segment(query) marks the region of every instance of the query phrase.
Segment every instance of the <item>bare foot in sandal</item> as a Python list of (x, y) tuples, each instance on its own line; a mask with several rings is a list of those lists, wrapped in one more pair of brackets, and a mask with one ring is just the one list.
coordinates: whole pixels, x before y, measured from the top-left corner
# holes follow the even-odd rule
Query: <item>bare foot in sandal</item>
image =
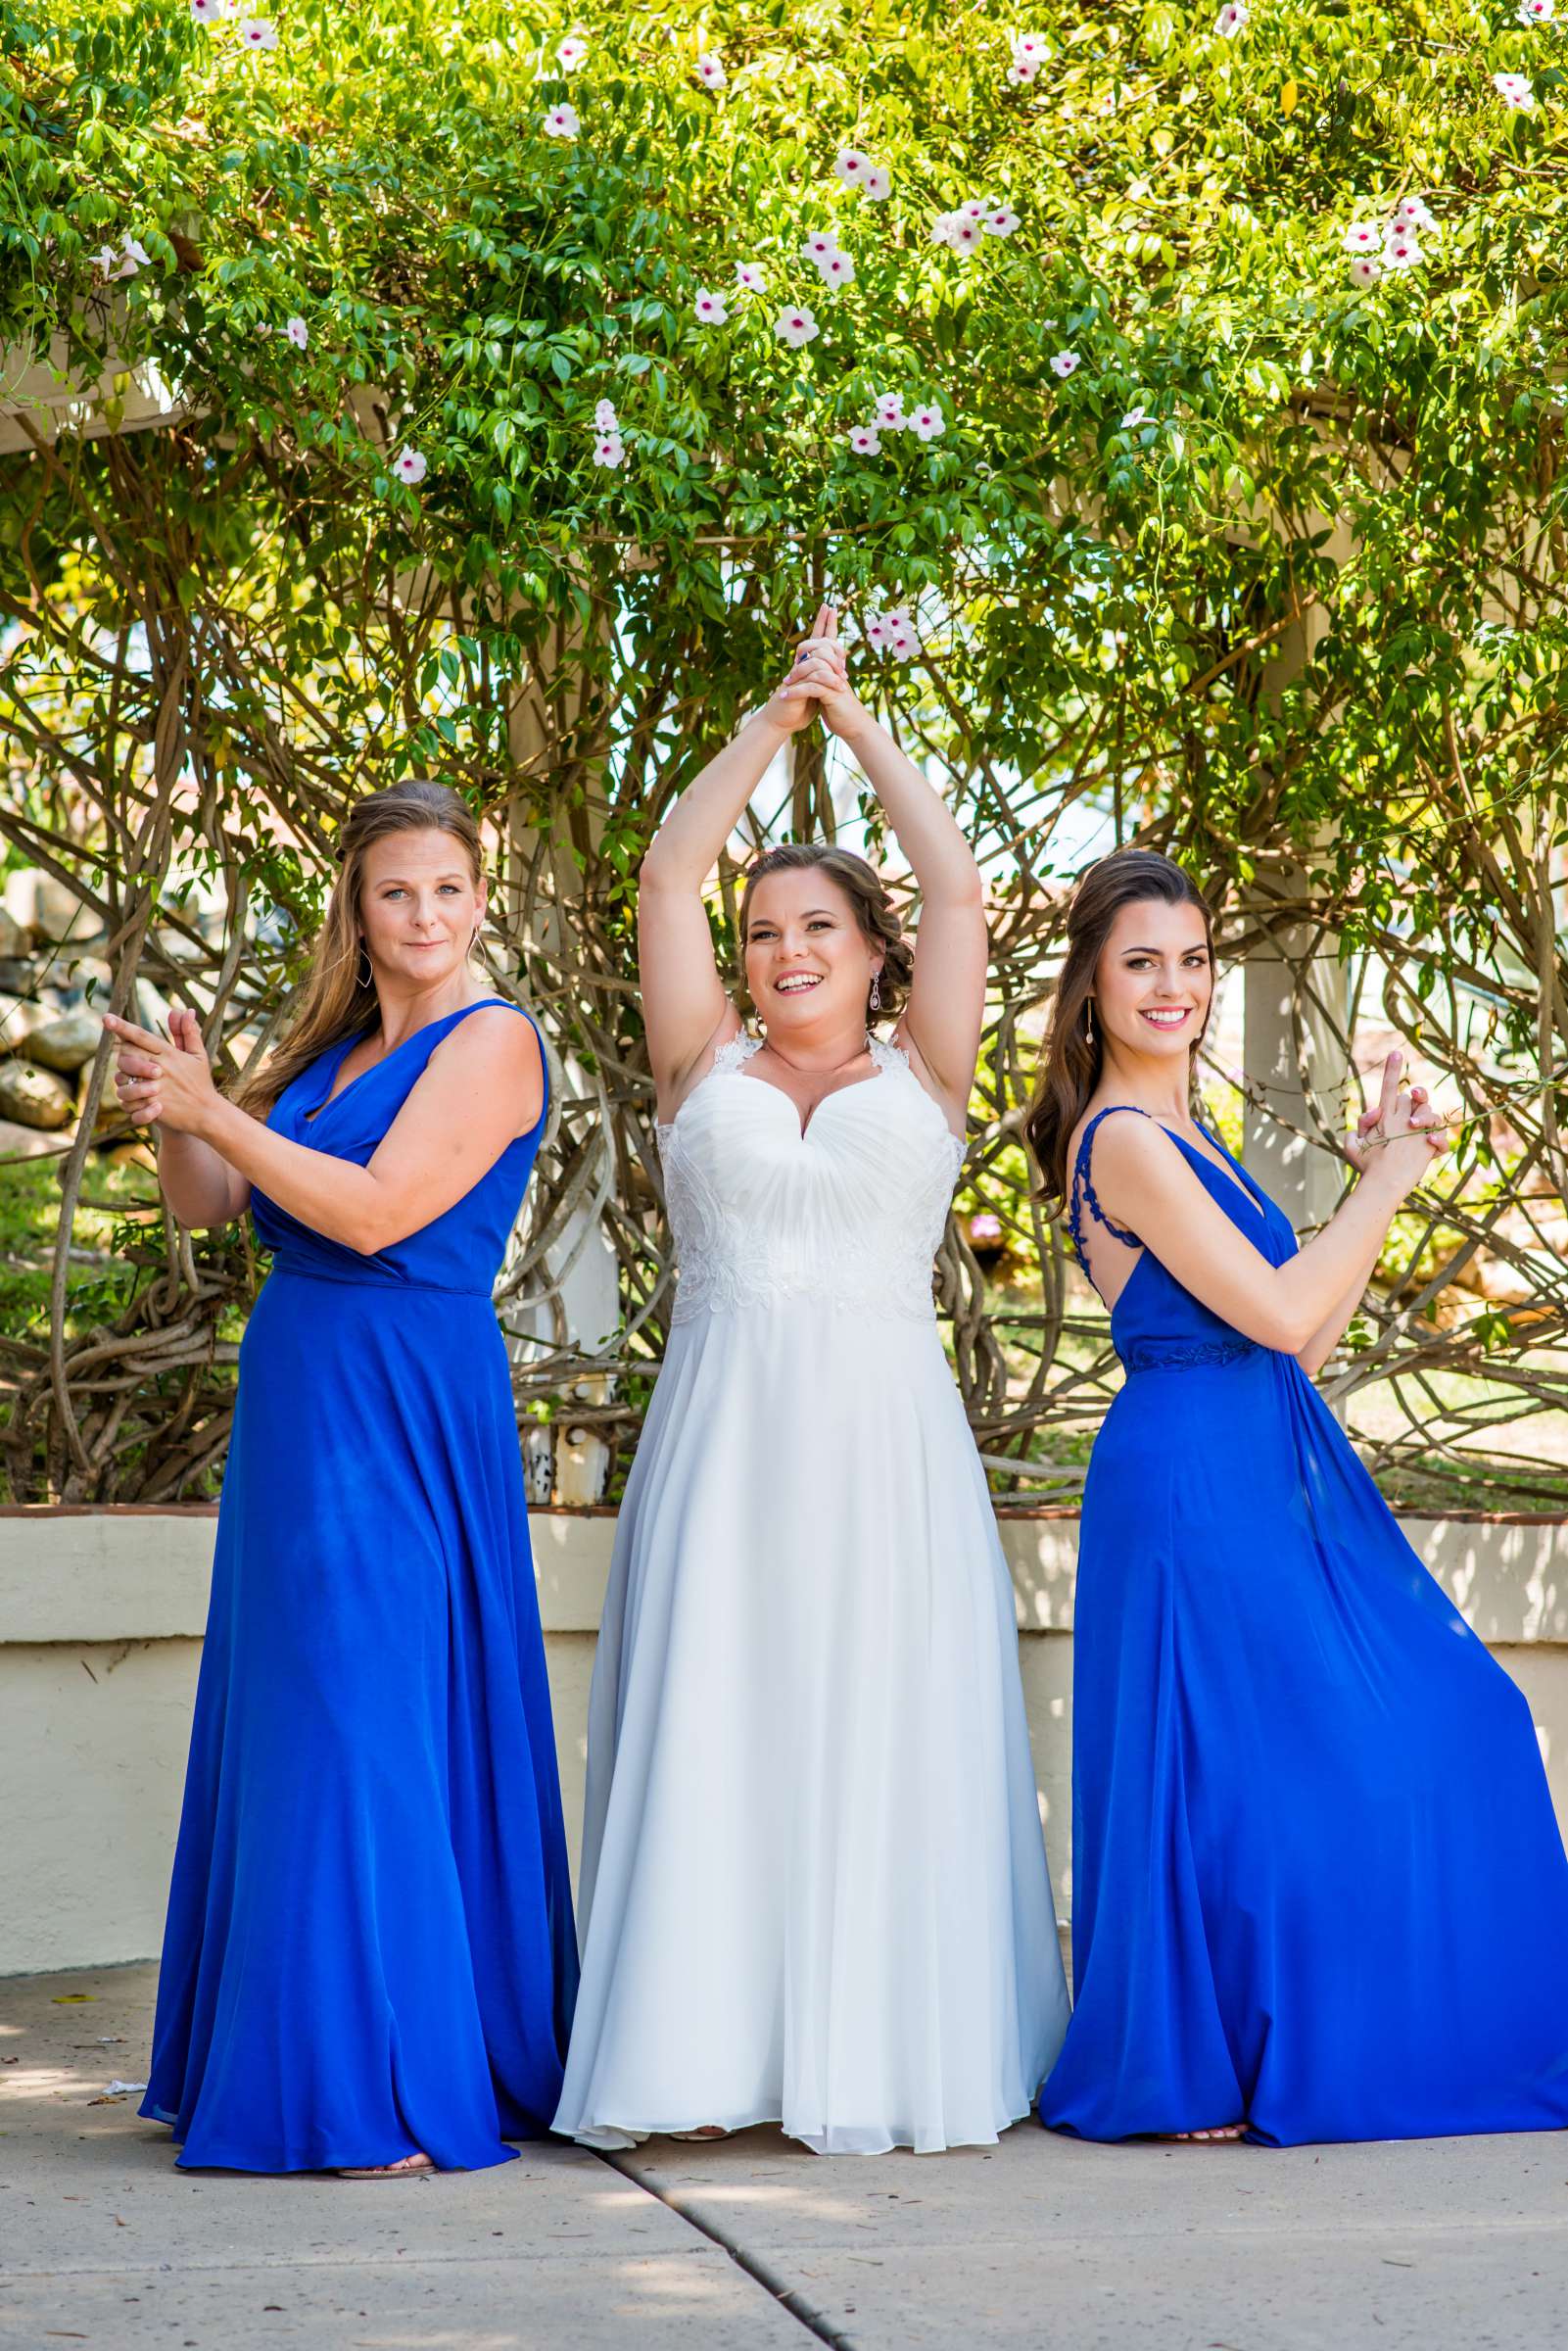
[(434, 2172), (439, 2168), (428, 2154), (419, 2151), (392, 2164), (374, 2167), (355, 2167), (339, 2168), (339, 2178), (361, 2179), (377, 2179), (401, 2177)]
[(674, 2139), (689, 2142), (698, 2142), (722, 2139), (731, 2135), (726, 2127), (706, 2126), (694, 2130), (671, 2132), (664, 2134)]
[(1244, 2138), (1249, 2128), (1248, 2123), (1240, 2122), (1228, 2126), (1184, 2132), (1157, 2135), (1161, 2139), (1170, 2143), (1206, 2143), (1238, 2142)]

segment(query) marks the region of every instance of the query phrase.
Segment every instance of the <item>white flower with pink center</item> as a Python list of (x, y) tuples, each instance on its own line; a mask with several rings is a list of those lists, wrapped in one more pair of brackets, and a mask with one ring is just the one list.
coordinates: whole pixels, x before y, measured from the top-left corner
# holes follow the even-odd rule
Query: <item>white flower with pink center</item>
[(556, 46), (555, 56), (563, 72), (569, 73), (578, 70), (586, 62), (589, 52), (587, 42), (578, 36), (567, 36)]
[(853, 453), (862, 456), (875, 456), (880, 453), (879, 436), (876, 425), (863, 425), (850, 428), (846, 436)]
[(908, 421), (904, 408), (904, 396), (896, 391), (878, 395), (874, 404), (876, 423), (881, 431), (898, 431), (906, 429)]
[(998, 237), (1009, 237), (1021, 226), (1021, 216), (1006, 205), (995, 207), (986, 213), (980, 224), (985, 233)]
[(871, 615), (865, 623), (863, 633), (867, 644), (873, 650), (882, 650), (886, 645), (888, 633), (885, 621), (879, 615)]
[(561, 104), (547, 112), (541, 126), (545, 135), (573, 141), (579, 134), (581, 127), (580, 120), (576, 111), (570, 104)]
[(834, 173), (844, 185), (860, 190), (864, 188), (867, 176), (873, 168), (869, 158), (863, 152), (853, 149), (843, 149), (837, 154), (833, 167)]
[(931, 226), (929, 233), (930, 242), (938, 246), (951, 244), (953, 231), (963, 216), (956, 211), (938, 215)]
[(417, 486), (425, 477), (427, 470), (427, 460), (422, 454), (410, 446), (404, 445), (395, 461), (392, 469), (397, 478), (409, 486)]
[(240, 27), (240, 39), (245, 46), (256, 51), (274, 51), (278, 46), (278, 31), (274, 22), (264, 18), (253, 18), (245, 21)]
[(1014, 86), (1025, 86), (1032, 83), (1037, 76), (1039, 68), (1037, 64), (1029, 60), (1016, 57), (1006, 71), (1005, 81)]
[(744, 290), (760, 292), (766, 289), (766, 273), (764, 267), (759, 264), (747, 262), (737, 262), (735, 265), (736, 281)]
[(1036, 65), (1043, 63), (1048, 54), (1048, 44), (1043, 36), (1025, 33), (1012, 35), (1012, 46), (1014, 57)]
[(775, 332), (779, 339), (790, 347), (798, 349), (816, 337), (820, 331), (819, 325), (810, 310), (804, 307), (790, 306), (782, 311), (775, 321)]
[(1392, 227), (1384, 241), (1382, 256), (1385, 266), (1391, 270), (1404, 270), (1418, 265), (1422, 259), (1420, 248), (1414, 235), (1401, 227)]
[(1352, 257), (1349, 264), (1349, 273), (1352, 281), (1358, 289), (1367, 290), (1378, 282), (1382, 274), (1381, 263), (1368, 254), (1356, 254)]
[(1495, 87), (1507, 106), (1518, 111), (1531, 111), (1535, 104), (1535, 95), (1532, 82), (1525, 75), (1509, 72), (1497, 72), (1492, 76)]
[(614, 434), (619, 431), (618, 415), (613, 403), (606, 399), (601, 399), (595, 406), (594, 422), (596, 430), (601, 433)]
[(1383, 240), (1383, 232), (1376, 223), (1362, 220), (1354, 222), (1347, 227), (1344, 237), (1344, 245), (1347, 252), (1357, 253), (1377, 252), (1380, 248)]
[(1519, 0), (1517, 18), (1520, 23), (1527, 25), (1550, 22), (1554, 18), (1555, 9), (1554, 0)]
[(1051, 368), (1059, 379), (1065, 380), (1075, 372), (1080, 363), (1079, 355), (1069, 350), (1065, 350), (1054, 355), (1050, 361)]
[(1229, 39), (1237, 36), (1248, 23), (1250, 13), (1245, 0), (1226, 0), (1226, 5), (1222, 6), (1215, 20), (1214, 30), (1219, 37)]
[(723, 61), (716, 53), (706, 52), (698, 57), (695, 68), (696, 76), (711, 90), (721, 90), (727, 86), (728, 76)]
[(307, 321), (303, 316), (296, 314), (286, 319), (285, 334), (288, 341), (293, 347), (303, 352), (309, 348), (309, 331)]
[(203, 24), (211, 24), (218, 22), (221, 13), (216, 0), (189, 0), (189, 11), (194, 22)]
[(836, 238), (832, 232), (818, 231), (810, 234), (801, 250), (801, 257), (818, 266), (827, 259), (839, 251)]
[(819, 273), (825, 285), (831, 288), (849, 284), (855, 277), (855, 267), (851, 257), (840, 251), (836, 251), (824, 259), (819, 264)]
[(626, 454), (624, 444), (619, 434), (612, 431), (600, 433), (596, 438), (594, 453), (594, 461), (596, 465), (612, 469), (620, 467), (624, 462)]
[(890, 172), (885, 167), (874, 166), (867, 172), (863, 186), (863, 192), (868, 199), (879, 202), (886, 200), (891, 195), (892, 181)]
[(1395, 222), (1413, 232), (1435, 231), (1438, 224), (1435, 217), (1423, 200), (1417, 196), (1403, 198), (1397, 207), (1393, 217)]
[(982, 221), (990, 207), (990, 199), (969, 199), (958, 209), (961, 216), (976, 222)]
[(916, 407), (909, 415), (908, 426), (924, 444), (941, 436), (945, 429), (945, 420), (939, 408), (928, 403)]
[(973, 251), (982, 242), (983, 232), (979, 222), (963, 215), (955, 216), (950, 234), (947, 241), (954, 252), (965, 253)]
[(1119, 421), (1118, 429), (1122, 431), (1132, 431), (1149, 421), (1149, 413), (1145, 408), (1140, 405), (1133, 408), (1123, 414)]
[(693, 305), (695, 315), (700, 323), (710, 325), (722, 325), (728, 321), (728, 312), (723, 297), (717, 292), (701, 288), (696, 294)]

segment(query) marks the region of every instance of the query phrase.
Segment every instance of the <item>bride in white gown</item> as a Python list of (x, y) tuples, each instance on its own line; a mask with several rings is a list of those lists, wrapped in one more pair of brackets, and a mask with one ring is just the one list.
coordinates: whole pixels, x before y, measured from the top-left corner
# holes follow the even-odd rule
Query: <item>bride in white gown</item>
[[(687, 791), (652, 844), (640, 876), (641, 983), (680, 1275), (667, 1354), (621, 1512), (593, 1687), (580, 1914), (584, 1969), (556, 2131), (610, 2147), (661, 2131), (706, 2135), (771, 2120), (820, 2153), (989, 2142), (1025, 2112), (1062, 2040), (1068, 2009), (1023, 1710), (1011, 1588), (981, 1469), (933, 1319), (932, 1261), (957, 1177), (983, 1006), (988, 942), (978, 872), (959, 829), (918, 772), (849, 693), (833, 613), (825, 607), (786, 683)], [(780, 743), (819, 710), (857, 754), (915, 871), (924, 903), (915, 957), (873, 868), (839, 850), (782, 849), (758, 861), (741, 909), (745, 984), (767, 1036), (748, 1036), (716, 970), (701, 888)], [(908, 995), (889, 1043), (867, 1032)]]

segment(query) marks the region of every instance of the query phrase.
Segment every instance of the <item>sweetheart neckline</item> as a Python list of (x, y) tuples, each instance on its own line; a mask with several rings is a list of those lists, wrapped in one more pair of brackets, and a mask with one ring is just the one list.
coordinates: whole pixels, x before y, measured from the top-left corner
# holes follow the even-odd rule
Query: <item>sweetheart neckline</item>
[[(901, 1055), (891, 1066), (879, 1066), (873, 1075), (832, 1090), (816, 1105), (803, 1128), (796, 1121), (796, 1140), (803, 1145), (809, 1140), (809, 1131), (820, 1112), (831, 1102), (890, 1077), (900, 1068), (939, 1121), (945, 1137), (958, 1150), (960, 1165), (968, 1153), (968, 1138), (954, 1134), (939, 1105), (916, 1078)], [(744, 1080), (744, 1067), (725, 1067), (716, 1061), (680, 1103), (670, 1121), (655, 1123), (655, 1135), (659, 1138), (674, 1134), (689, 1106), (712, 1080), (722, 1078)], [(783, 1088), (764, 1079), (753, 1079), (748, 1082), (776, 1095), (794, 1112), (798, 1108)], [(887, 1047), (888, 1051), (898, 1054), (898, 1047)]]

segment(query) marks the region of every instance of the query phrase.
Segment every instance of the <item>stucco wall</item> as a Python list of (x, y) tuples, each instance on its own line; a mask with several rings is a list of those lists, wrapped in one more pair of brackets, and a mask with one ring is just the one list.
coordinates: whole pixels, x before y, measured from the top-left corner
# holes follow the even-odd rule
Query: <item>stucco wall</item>
[[(158, 1951), (216, 1522), (212, 1511), (0, 1511), (0, 1974), (151, 1957)], [(1568, 1822), (1568, 1530), (1551, 1521), (1406, 1520), (1409, 1538), (1528, 1696), (1562, 1821)], [(1069, 1911), (1071, 1633), (1077, 1520), (1039, 1515), (1003, 1518), (1003, 1536), (1017, 1594), (1022, 1671), (1041, 1801), (1063, 1916)], [(615, 1528), (611, 1514), (536, 1513), (532, 1522), (564, 1797), (575, 1869), (586, 1756), (586, 1714), (594, 1640)]]

